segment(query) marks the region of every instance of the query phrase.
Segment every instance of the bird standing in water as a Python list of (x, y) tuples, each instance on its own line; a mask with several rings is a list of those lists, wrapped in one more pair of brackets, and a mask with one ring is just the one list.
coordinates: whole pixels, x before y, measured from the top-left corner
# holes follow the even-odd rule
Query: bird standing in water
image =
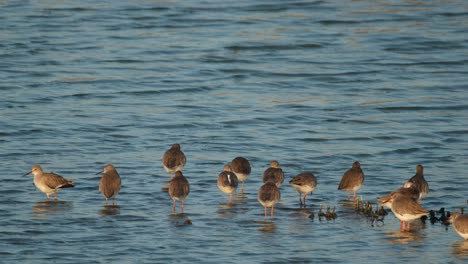
[(417, 165), (416, 168), (416, 174), (407, 181), (413, 183), (414, 188), (419, 191), (419, 199), (417, 200), (420, 200), (426, 196), (428, 194), (429, 190), (429, 186), (427, 182), (424, 177), (423, 171), (424, 169), (422, 165)]
[(229, 194), (229, 204), (232, 204), (232, 196), (233, 194), (236, 190), (238, 186), (238, 179), (235, 173), (232, 172), (230, 165), (225, 165), (222, 172), (218, 175), (217, 183), (217, 187), (223, 192), (227, 194)]
[(313, 192), (315, 189), (317, 185), (317, 180), (315, 176), (311, 173), (309, 172), (302, 172), (289, 181), (290, 185), (299, 192), (299, 199), (301, 206), (306, 206), (306, 200), (307, 194)]
[(258, 192), (257, 198), (259, 202), (264, 208), (264, 213), (265, 219), (267, 216), (267, 208), (271, 208), (270, 211), (270, 215), (272, 219), (274, 215), (274, 207), (276, 203), (280, 200), (281, 196), (279, 188), (277, 187), (275, 183), (271, 182), (268, 182), (261, 186)]
[(244, 192), (244, 183), (250, 174), (251, 172), (251, 166), (249, 162), (246, 158), (241, 157), (237, 157), (232, 160), (231, 165), (232, 172), (234, 172), (238, 178), (238, 180), (242, 182), (241, 191)]
[(186, 164), (186, 157), (181, 148), (179, 144), (173, 144), (171, 148), (164, 153), (162, 159), (162, 163), (164, 168), (171, 176), (178, 171), (182, 171), (184, 167)]
[(120, 176), (113, 165), (109, 164), (110, 165), (105, 166), (103, 170), (97, 173), (97, 174), (101, 174), (102, 173), (103, 175), (100, 181), (99, 187), (99, 191), (103, 194), (106, 200), (106, 204), (108, 204), (108, 199), (113, 199), (113, 200), (112, 204), (115, 205), (115, 198), (119, 192), (121, 188), (121, 180)]
[(396, 192), (400, 193), (400, 194), (417, 201), (419, 200), (419, 191), (415, 188), (411, 182), (407, 182), (399, 189), (394, 191), (387, 195), (380, 197), (377, 198), (379, 204), (383, 206), (385, 206), (391, 209), (392, 207), (392, 199), (395, 195)]
[(338, 187), (338, 190), (346, 190), (348, 193), (348, 202), (350, 199), (350, 192), (353, 192), (353, 198), (355, 201), (357, 191), (362, 187), (365, 177), (360, 165), (359, 161), (355, 161), (352, 166), (352, 168), (348, 169), (343, 175)]
[(284, 174), (279, 163), (275, 160), (274, 160), (270, 162), (270, 167), (263, 172), (263, 174), (262, 178), (264, 183), (271, 181), (275, 183), (277, 187), (279, 187), (283, 184), (284, 180)]
[(452, 223), (453, 227), (458, 234), (463, 238), (468, 241), (468, 215), (464, 215), (457, 212), (453, 212), (455, 213), (451, 213), (451, 215), (448, 220), (448, 222)]
[(181, 213), (185, 212), (184, 211), (184, 201), (188, 195), (190, 191), (189, 183), (185, 176), (183, 175), (181, 171), (176, 171), (175, 176), (171, 179), (169, 183), (168, 192), (173, 201), (173, 212), (176, 212), (176, 202), (177, 200), (181, 201)]
[(64, 188), (69, 188), (74, 187), (73, 181), (66, 179), (59, 175), (52, 172), (48, 173), (44, 173), (40, 165), (33, 165), (31, 171), (23, 175), (24, 176), (31, 174), (35, 175), (34, 176), (34, 183), (37, 188), (41, 191), (46, 194), (48, 200), (50, 200), (50, 195), (53, 194), (54, 196), (54, 200), (58, 200), (58, 196), (57, 196), (56, 192)]
[(389, 206), (394, 214), (400, 221), (400, 229), (410, 231), (410, 221), (420, 218), (425, 215), (429, 214), (429, 211), (421, 207), (421, 205), (414, 199), (410, 196), (404, 194), (400, 192), (394, 192), (391, 196), (391, 200), (388, 202), (392, 205)]

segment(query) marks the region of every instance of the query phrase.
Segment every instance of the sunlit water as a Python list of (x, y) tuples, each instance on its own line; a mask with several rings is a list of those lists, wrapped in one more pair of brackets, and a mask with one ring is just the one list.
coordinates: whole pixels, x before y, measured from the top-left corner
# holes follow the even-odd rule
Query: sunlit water
[[(448, 226), (414, 222), (412, 232), (400, 232), (398, 220), (390, 213), (382, 223), (373, 223), (346, 201), (346, 193), (336, 190), (342, 174), (358, 159), (367, 178), (358, 196), (375, 204), (375, 198), (394, 190), (413, 175), (417, 164), (423, 164), (431, 192), (421, 203), (426, 209), (455, 211), (466, 205), (467, 154), (468, 146), (467, 37), (468, 14), (466, 1), (137, 1), (3, 1), (0, 6), (0, 136), (1, 156), (0, 219), (1, 261), (7, 263), (111, 263), (195, 262), (212, 263), (312, 262), (397, 263), (404, 261), (423, 263), (461, 262), (468, 254), (468, 245)], [(174, 143), (180, 143), (188, 161), (184, 173), (192, 184), (184, 214), (172, 214), (170, 197), (163, 190), (170, 178), (161, 165), (161, 155)], [(261, 175), (272, 159), (278, 160), (286, 174), (285, 184), (281, 188), (282, 198), (273, 220), (265, 219), (255, 196), (261, 184)], [(245, 193), (236, 195), (232, 207), (227, 204), (227, 197), (216, 188), (216, 178), (223, 165), (238, 156), (249, 158), (253, 171), (246, 183)], [(41, 164), (45, 171), (53, 171), (74, 180), (76, 187), (59, 192), (59, 201), (45, 202), (45, 195), (36, 189), (30, 176), (21, 177), (35, 164)], [(105, 206), (103, 197), (98, 191), (99, 175), (94, 175), (108, 163), (114, 163), (122, 178), (123, 186), (115, 206)], [(308, 170), (318, 177), (318, 187), (308, 200), (309, 208), (300, 209), (297, 194), (287, 183), (295, 174)], [(336, 207), (338, 219), (330, 221), (317, 218), (320, 205)]]

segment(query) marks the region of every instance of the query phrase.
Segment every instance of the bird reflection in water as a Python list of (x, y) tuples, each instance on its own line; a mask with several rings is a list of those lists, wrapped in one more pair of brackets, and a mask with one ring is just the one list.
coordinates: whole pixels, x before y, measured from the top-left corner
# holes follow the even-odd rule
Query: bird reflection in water
[(119, 215), (120, 213), (120, 206), (116, 205), (104, 205), (100, 211), (99, 214), (102, 216), (110, 216)]
[(273, 221), (269, 220), (265, 220), (263, 221), (259, 221), (260, 226), (258, 229), (260, 232), (265, 233), (276, 233), (277, 229), (277, 227), (275, 223)]
[(184, 226), (188, 226), (192, 225), (192, 222), (189, 217), (187, 213), (180, 213), (176, 214), (172, 214), (168, 215), (169, 217), (169, 222), (174, 226), (180, 226), (178, 227)]
[(399, 230), (397, 231), (389, 232), (387, 235), (388, 238), (390, 238), (390, 243), (395, 244), (408, 244), (412, 242), (419, 241), (421, 241), (424, 237), (424, 235), (416, 231), (409, 231), (411, 232)]
[(243, 193), (235, 193), (237, 194), (233, 197), (237, 202), (238, 203), (246, 204), (248, 199), (248, 194), (250, 194), (245, 192)]
[(238, 204), (234, 203), (219, 203), (218, 206), (217, 211), (218, 217), (225, 219), (228, 218), (232, 218), (238, 211)]
[(463, 258), (467, 258), (468, 256), (468, 240), (463, 240), (465, 241), (458, 241), (452, 245), (452, 253), (458, 257)]
[(47, 219), (49, 216), (61, 214), (64, 212), (71, 210), (73, 206), (73, 202), (67, 201), (45, 201), (41, 202), (37, 202), (32, 208), (33, 216), (33, 218), (43, 219)]

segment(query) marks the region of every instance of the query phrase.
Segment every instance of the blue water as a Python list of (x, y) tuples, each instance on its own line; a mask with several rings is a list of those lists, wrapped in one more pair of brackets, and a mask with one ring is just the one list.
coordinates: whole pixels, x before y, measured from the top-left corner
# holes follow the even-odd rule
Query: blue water
[[(423, 164), (430, 191), (421, 204), (427, 209), (457, 211), (467, 203), (466, 182), (468, 143), (467, 40), (468, 6), (466, 1), (204, 1), (105, 1), (4, 1), (0, 3), (0, 178), (2, 182), (0, 189), (0, 263), (147, 263), (190, 262), (217, 263), (312, 262), (395, 263), (403, 261), (434, 263), (461, 262), (468, 256), (468, 244), (449, 227), (439, 224), (414, 224), (412, 232), (399, 232), (399, 220), (390, 213), (383, 223), (374, 224), (345, 201), (347, 194), (336, 190), (342, 174), (358, 159), (367, 177), (358, 197), (375, 204), (375, 198), (398, 188), (413, 175), (417, 164)], [(311, 171), (318, 177), (318, 186), (308, 200), (309, 208), (299, 209), (297, 192), (285, 183), (281, 188), (282, 198), (273, 220), (265, 219), (255, 196), (261, 184), (261, 175), (272, 159), (278, 160), (286, 174), (286, 182), (302, 171)], [(174, 143), (180, 143), (188, 159), (184, 172), (192, 186), (186, 202), (185, 214), (172, 214), (170, 197), (164, 190), (169, 177), (161, 165), (162, 154)], [(238, 156), (249, 158), (253, 171), (245, 186), (245, 193), (236, 195), (232, 208), (216, 186), (216, 178), (223, 165)], [(32, 177), (21, 176), (39, 163), (45, 171), (53, 171), (74, 180), (76, 187), (59, 192), (59, 202), (45, 202), (45, 195), (34, 187)], [(98, 191), (99, 175), (94, 175), (108, 163), (113, 163), (121, 175), (123, 184), (116, 206), (105, 206), (103, 197)], [(320, 205), (336, 207), (338, 218), (329, 222), (317, 217)]]

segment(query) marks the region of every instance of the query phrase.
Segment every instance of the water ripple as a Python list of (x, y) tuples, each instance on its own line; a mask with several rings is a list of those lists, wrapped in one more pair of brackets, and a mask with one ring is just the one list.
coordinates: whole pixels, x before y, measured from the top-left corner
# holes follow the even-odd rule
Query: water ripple
[[(346, 193), (337, 190), (338, 181), (355, 160), (360, 160), (367, 179), (357, 195), (374, 206), (376, 198), (398, 188), (414, 174), (416, 164), (423, 164), (431, 192), (420, 203), (425, 209), (438, 210), (443, 207), (452, 212), (466, 206), (465, 181), (468, 133), (466, 79), (467, 46), (465, 39), (468, 14), (463, 8), (466, 4), (459, 0), (447, 2), (376, 1), (204, 1), (136, 2), (103, 0), (98, 2), (56, 2), (18, 1), (2, 3), (0, 57), (0, 100), (1, 186), (0, 197), (2, 261), (10, 263), (27, 262), (196, 262), (219, 263), (256, 262), (367, 262), (371, 259), (378, 263), (411, 262), (458, 262), (466, 256), (460, 237), (449, 226), (415, 222), (413, 232), (399, 232), (399, 221), (391, 213), (378, 225), (354, 210), (353, 203), (346, 202)], [(185, 204), (185, 213), (173, 213), (167, 187), (170, 177), (161, 166), (161, 155), (174, 143), (180, 143), (188, 159), (184, 172), (192, 186)], [(280, 188), (282, 197), (273, 220), (266, 218), (257, 198), (262, 173), (273, 158), (279, 161), (285, 174), (285, 182)], [(232, 205), (215, 184), (222, 166), (237, 156), (246, 156), (252, 164), (252, 173), (245, 183), (245, 192), (234, 194)], [(40, 164), (48, 171), (57, 171), (75, 181), (75, 188), (59, 191), (59, 201), (45, 201), (45, 195), (34, 186), (32, 177), (21, 177), (34, 164)], [(109, 162), (117, 166), (123, 185), (114, 205), (107, 205), (98, 187), (101, 176), (94, 174)], [(297, 193), (287, 182), (301, 171), (312, 171), (318, 178), (318, 187), (308, 198), (308, 208), (300, 208)], [(317, 218), (319, 207), (336, 206), (338, 217), (332, 221)]]

